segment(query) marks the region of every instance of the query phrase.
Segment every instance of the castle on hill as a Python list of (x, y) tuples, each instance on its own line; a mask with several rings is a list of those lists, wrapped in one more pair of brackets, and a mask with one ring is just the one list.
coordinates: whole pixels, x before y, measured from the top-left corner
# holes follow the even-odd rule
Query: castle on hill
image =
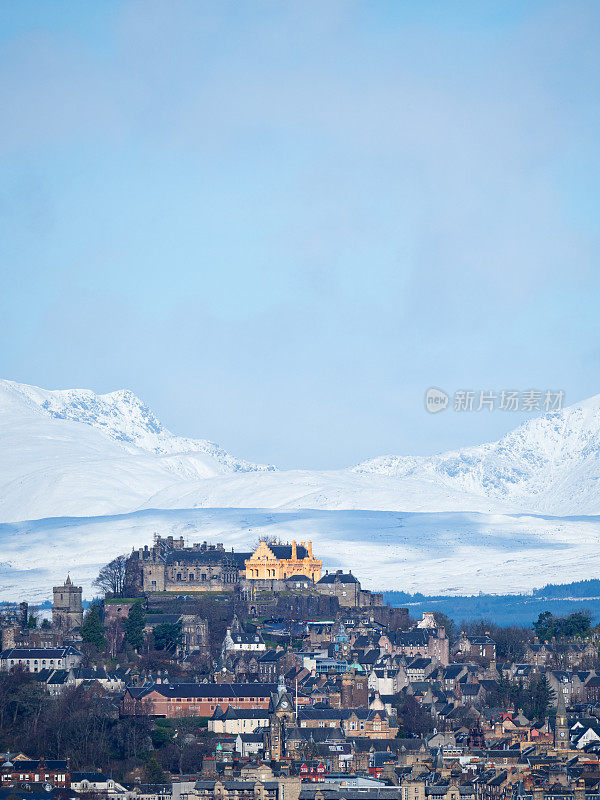
[(311, 542), (272, 543), (262, 539), (251, 553), (225, 549), (222, 543), (212, 544), (205, 542), (186, 547), (183, 538), (155, 536), (153, 545), (140, 548), (132, 553), (128, 560), (127, 570), (129, 591), (133, 594), (172, 593), (189, 594), (203, 592), (239, 591), (247, 600), (262, 592), (275, 593), (289, 591), (319, 594), (337, 598), (340, 606), (352, 607), (382, 605), (382, 597), (361, 589), (359, 581), (351, 573), (345, 574), (340, 570), (334, 573), (322, 574), (323, 561), (314, 556)]

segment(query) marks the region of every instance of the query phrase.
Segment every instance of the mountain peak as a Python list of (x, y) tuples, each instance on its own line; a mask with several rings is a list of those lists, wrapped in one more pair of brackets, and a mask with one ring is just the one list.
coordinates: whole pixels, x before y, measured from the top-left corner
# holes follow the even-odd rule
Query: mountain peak
[(354, 472), (440, 483), (442, 487), (510, 503), (513, 507), (552, 514), (598, 513), (600, 509), (598, 486), (600, 482), (600, 394), (579, 403), (527, 420), (497, 441), (426, 457), (415, 458), (391, 455), (370, 459), (353, 467)]
[[(163, 426), (148, 406), (131, 389), (120, 389), (99, 395), (88, 389), (45, 390), (38, 387), (3, 380), (0, 385), (13, 401), (46, 414), (55, 419), (66, 420), (91, 427), (123, 445), (130, 445), (143, 451), (163, 456), (198, 453), (213, 459), (218, 472), (239, 472), (273, 470), (272, 466), (257, 465), (234, 457), (214, 443), (204, 439), (195, 439), (177, 436)], [(184, 470), (185, 477), (193, 477), (193, 471), (186, 463)], [(203, 464), (202, 474), (197, 477), (206, 477), (206, 464)]]

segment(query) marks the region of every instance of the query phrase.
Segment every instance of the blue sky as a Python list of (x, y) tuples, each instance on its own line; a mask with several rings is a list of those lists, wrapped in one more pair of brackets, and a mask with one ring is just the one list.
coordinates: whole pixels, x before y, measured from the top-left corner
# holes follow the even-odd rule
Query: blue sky
[(49, 388), (85, 387), (104, 392), (127, 386), (139, 394), (174, 432), (211, 438), (241, 457), (287, 466), (340, 467), (383, 453), (424, 454), (496, 438), (525, 417), (507, 413), (426, 414), (422, 395), (431, 384), (446, 389), (564, 389), (568, 403), (600, 392), (600, 284), (598, 226), (600, 159), (600, 6), (595, 2), (365, 2), (317, 0), (298, 2), (26, 2), (0, 2), (0, 320), (0, 375)]

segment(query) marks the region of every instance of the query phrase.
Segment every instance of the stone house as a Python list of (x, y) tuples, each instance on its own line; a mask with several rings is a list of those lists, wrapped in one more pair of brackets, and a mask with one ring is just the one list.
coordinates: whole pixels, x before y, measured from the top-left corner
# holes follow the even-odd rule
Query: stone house
[(208, 721), (208, 730), (217, 734), (235, 735), (240, 734), (254, 733), (257, 728), (269, 727), (270, 714), (269, 709), (236, 709), (230, 706), (224, 711), (219, 705)]
[(0, 652), (0, 670), (8, 671), (15, 666), (19, 666), (27, 671), (36, 673), (44, 669), (53, 669), (70, 670), (79, 666), (83, 659), (83, 654), (72, 646), (57, 648), (14, 648)]

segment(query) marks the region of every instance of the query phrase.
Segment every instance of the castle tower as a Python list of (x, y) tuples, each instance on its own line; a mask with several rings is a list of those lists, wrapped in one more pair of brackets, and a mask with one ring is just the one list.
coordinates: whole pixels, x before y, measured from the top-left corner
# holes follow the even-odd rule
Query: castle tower
[(64, 585), (53, 588), (53, 601), (52, 614), (53, 626), (59, 630), (65, 632), (81, 627), (83, 620), (82, 595), (82, 587), (78, 587), (73, 585), (68, 575)]
[(557, 707), (554, 732), (554, 746), (555, 750), (564, 751), (569, 750), (570, 745), (569, 738), (569, 727), (563, 692), (559, 685), (558, 694)]

